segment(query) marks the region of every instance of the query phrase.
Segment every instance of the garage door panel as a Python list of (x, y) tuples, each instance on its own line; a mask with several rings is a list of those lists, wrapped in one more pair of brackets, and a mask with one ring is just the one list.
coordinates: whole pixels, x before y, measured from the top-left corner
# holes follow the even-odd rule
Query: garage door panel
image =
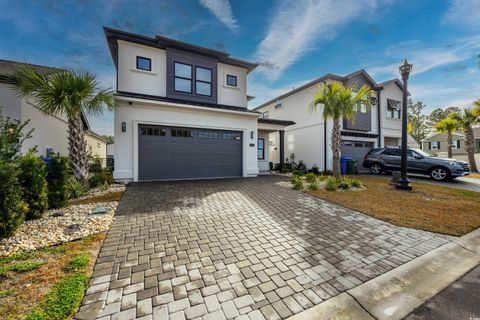
[(342, 142), (341, 152), (342, 156), (349, 156), (357, 161), (357, 170), (361, 172), (361, 171), (367, 170), (362, 167), (363, 160), (365, 155), (374, 147), (374, 143), (369, 141), (350, 141), (346, 140)]
[[(139, 125), (139, 180), (148, 180), (187, 179), (242, 176), (242, 147), (241, 132), (200, 129), (188, 129), (167, 127), (147, 126)], [(172, 136), (185, 134), (188, 136)]]

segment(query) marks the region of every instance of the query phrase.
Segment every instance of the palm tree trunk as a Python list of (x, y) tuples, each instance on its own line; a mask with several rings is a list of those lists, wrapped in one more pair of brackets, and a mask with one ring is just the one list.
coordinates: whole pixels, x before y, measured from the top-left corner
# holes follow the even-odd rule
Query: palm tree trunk
[(87, 155), (85, 136), (83, 125), (80, 112), (75, 114), (68, 117), (68, 129), (69, 155), (71, 163), (71, 167), (74, 175), (77, 179), (83, 182), (87, 181), (88, 175), (88, 153)]
[(467, 127), (469, 128), (465, 128), (465, 140), (466, 138), (465, 146), (465, 150), (467, 153), (470, 166), (472, 172), (478, 172), (478, 170), (476, 164), (474, 155), (475, 151), (475, 147), (474, 136), (473, 131), (471, 127)]
[(447, 134), (447, 144), (448, 158), (452, 158), (452, 150), (453, 138), (452, 133), (450, 130)]
[(335, 177), (340, 178), (341, 176), (340, 160), (341, 154), (341, 138), (340, 119), (338, 118), (334, 118), (333, 120), (333, 124), (331, 140), (331, 144), (333, 155), (333, 174)]

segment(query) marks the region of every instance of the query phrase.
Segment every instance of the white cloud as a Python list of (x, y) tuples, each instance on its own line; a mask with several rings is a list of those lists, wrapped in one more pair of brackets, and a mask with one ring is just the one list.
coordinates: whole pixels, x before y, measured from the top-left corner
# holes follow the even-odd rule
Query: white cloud
[(427, 109), (432, 110), (438, 107), (447, 107), (452, 106), (464, 108), (472, 106), (474, 101), (479, 100), (480, 85), (472, 84), (469, 85), (465, 83), (456, 87), (452, 87), (450, 83), (441, 84), (416, 85), (410, 85), (409, 90), (412, 94), (412, 98), (415, 100), (420, 100), (426, 103), (428, 107)]
[(259, 71), (263, 73), (270, 79), (275, 80), (290, 66), (316, 45), (321, 40), (329, 40), (335, 38), (340, 29), (353, 21), (355, 17), (364, 14), (372, 14), (377, 5), (377, 0), (343, 0), (340, 6), (338, 1), (332, 0), (299, 0), (293, 1), (283, 0), (273, 13), (266, 35), (259, 45), (255, 56), (256, 60), (260, 62)]
[(443, 22), (448, 23), (459, 25), (467, 28), (480, 26), (480, 1), (476, 0), (450, 0), (450, 4), (448, 9), (444, 17)]
[(404, 42), (391, 46), (386, 50), (384, 55), (390, 60), (397, 61), (393, 63), (380, 66), (373, 66), (366, 69), (375, 76), (388, 75), (399, 76), (398, 68), (405, 57), (409, 62), (413, 64), (413, 69), (412, 74), (419, 74), (428, 71), (437, 67), (463, 61), (475, 56), (480, 48), (480, 37), (467, 38), (459, 39), (448, 45), (433, 47), (429, 47), (422, 43), (415, 41)]
[(238, 28), (237, 20), (234, 17), (229, 0), (200, 0), (200, 3), (206, 8), (214, 15), (225, 25), (231, 30), (234, 30)]

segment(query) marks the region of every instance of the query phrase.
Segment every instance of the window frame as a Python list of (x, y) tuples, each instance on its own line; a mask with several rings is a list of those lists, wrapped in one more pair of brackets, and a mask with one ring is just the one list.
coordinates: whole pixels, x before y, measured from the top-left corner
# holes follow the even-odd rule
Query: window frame
[[(401, 102), (397, 100), (387, 98), (387, 117), (388, 119), (399, 120), (401, 119), (401, 114), (402, 110), (401, 106), (397, 108), (395, 108), (391, 107), (389, 101), (393, 101), (398, 102), (399, 105), (401, 105)], [(398, 117), (394, 115), (396, 115), (397, 113)]]
[[(213, 91), (213, 69), (201, 66), (195, 65), (195, 95), (201, 96), (212, 97)], [(197, 77), (197, 69), (202, 69), (211, 71), (210, 72), (210, 82), (203, 80), (198, 80)], [(197, 92), (197, 83), (202, 83), (211, 85), (210, 86), (210, 93), (209, 95), (203, 94)]]
[[(263, 138), (257, 138), (257, 160), (265, 160), (265, 139)], [(260, 158), (258, 155), (258, 153), (261, 149), (262, 153), (262, 157)], [(259, 141), (262, 140), (262, 148), (260, 148), (260, 144)]]
[[(173, 88), (174, 92), (176, 92), (186, 94), (193, 94), (194, 72), (194, 66), (191, 64), (175, 61), (173, 63)], [(176, 75), (176, 67), (175, 69), (176, 64), (188, 66), (191, 68), (190, 77), (192, 78), (188, 78)], [(178, 78), (179, 79), (186, 80), (190, 81), (190, 90), (189, 92), (185, 91), (178, 90), (177, 91), (175, 83), (176, 84), (175, 80)]]
[[(226, 74), (226, 85), (232, 87), (237, 87), (238, 85), (238, 79), (236, 75)], [(230, 84), (229, 82), (229, 78), (233, 78), (235, 80), (234, 83), (235, 84)]]
[(262, 112), (262, 119), (268, 119), (269, 117), (269, 111), (266, 111)]
[(281, 103), (277, 103), (274, 107), (274, 110), (282, 109), (283, 108), (283, 104), (280, 102)]
[[(152, 59), (147, 57), (137, 55), (136, 58), (136, 69), (138, 70), (150, 72), (152, 71)], [(149, 69), (140, 68), (139, 65), (139, 60), (141, 59), (148, 60), (149, 62)]]

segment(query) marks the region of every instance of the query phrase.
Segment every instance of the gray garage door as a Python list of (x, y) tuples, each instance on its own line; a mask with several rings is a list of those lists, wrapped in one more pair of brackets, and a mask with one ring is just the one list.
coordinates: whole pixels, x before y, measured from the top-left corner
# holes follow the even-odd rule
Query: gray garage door
[(365, 171), (369, 170), (364, 168), (362, 166), (364, 156), (374, 147), (374, 143), (365, 141), (342, 141), (342, 145), (341, 152), (342, 156), (349, 156), (357, 161), (357, 170), (360, 172)]
[(195, 128), (185, 128), (139, 125), (139, 180), (156, 180), (193, 179), (242, 176), (242, 132), (214, 130)]

